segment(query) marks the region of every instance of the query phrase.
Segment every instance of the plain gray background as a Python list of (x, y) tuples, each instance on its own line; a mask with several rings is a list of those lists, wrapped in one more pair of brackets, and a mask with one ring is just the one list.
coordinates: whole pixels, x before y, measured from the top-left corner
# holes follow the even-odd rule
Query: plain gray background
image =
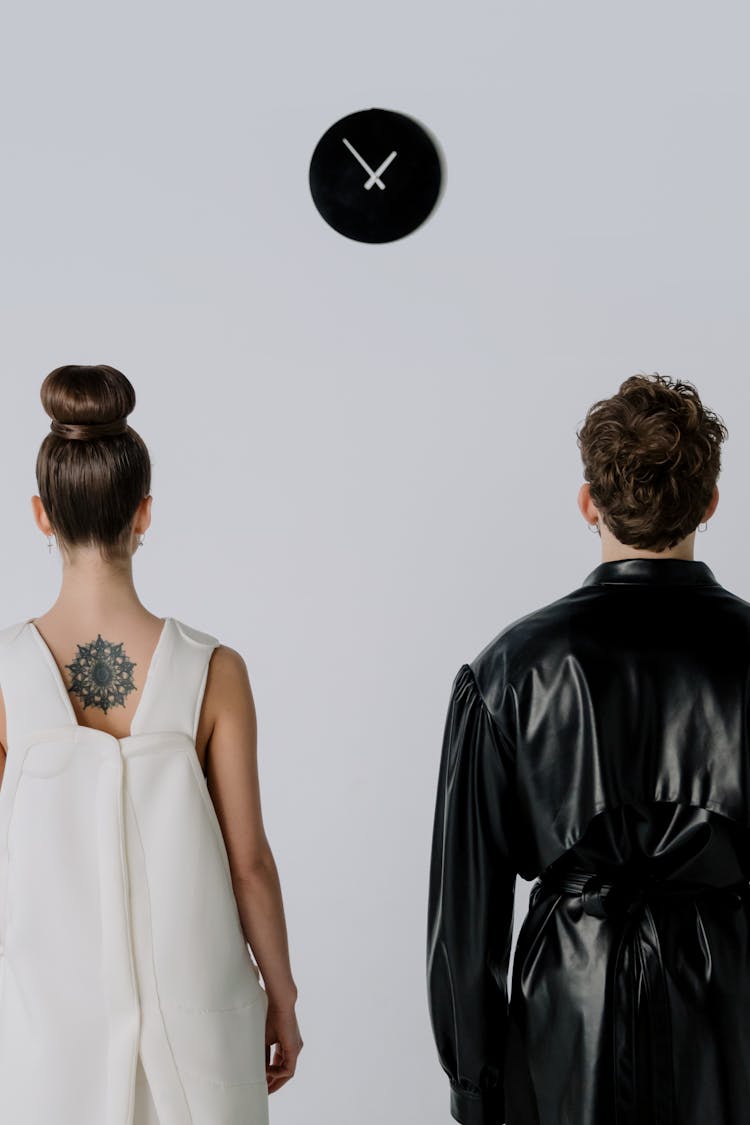
[[(429, 0), (372, 4), (78, 3), (6, 8), (0, 30), (2, 261), (1, 620), (43, 615), (59, 592), (60, 561), (33, 524), (34, 460), (49, 424), (38, 399), (43, 376), (59, 363), (111, 363), (129, 375), (139, 399), (131, 420), (153, 456), (153, 522), (134, 564), (137, 589), (147, 607), (213, 633), (245, 655), (257, 701), (264, 817), (282, 878), (304, 1047), (295, 1079), (270, 1099), (273, 1125), (396, 1125), (448, 1121), (448, 1084), (436, 1060), (427, 1013), (424, 971), (428, 859), (440, 745), (452, 676), (508, 622), (574, 589), (602, 557), (575, 504), (582, 475), (575, 435), (588, 407), (638, 370), (689, 379), (728, 425), (719, 509), (695, 547), (725, 586), (747, 591), (746, 478), (748, 466), (748, 16), (742, 3), (435, 3)], [(404, 240), (378, 247), (347, 240), (326, 227), (308, 195), (308, 165), (318, 138), (341, 116), (372, 106), (408, 113), (435, 133), (448, 165), (444, 194), (428, 222)], [(516, 927), (525, 913), (528, 885), (519, 882)]]

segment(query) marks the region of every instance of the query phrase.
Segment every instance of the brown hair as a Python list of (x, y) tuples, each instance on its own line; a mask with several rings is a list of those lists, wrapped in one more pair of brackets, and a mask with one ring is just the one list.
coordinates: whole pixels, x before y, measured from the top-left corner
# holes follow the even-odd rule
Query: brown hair
[(704, 408), (694, 384), (655, 374), (638, 374), (625, 379), (614, 396), (593, 403), (577, 436), (590, 495), (610, 531), (621, 542), (639, 549), (659, 551), (671, 548), (696, 529), (709, 505), (721, 466), (720, 443), (728, 437), (727, 429), (717, 415)]
[[(134, 408), (136, 399), (133, 386), (123, 373), (109, 365), (65, 365), (52, 370), (44, 379), (40, 393), (44, 410), (53, 420), (52, 425), (68, 432), (68, 437), (52, 431), (43, 440), (37, 457), (36, 472), (39, 494), (61, 550), (68, 552), (77, 545), (98, 546), (106, 562), (131, 556), (131, 526), (138, 504), (149, 494), (151, 485), (151, 466), (149, 454), (141, 436), (124, 421)], [(109, 432), (118, 430), (118, 421), (124, 428), (123, 432)]]

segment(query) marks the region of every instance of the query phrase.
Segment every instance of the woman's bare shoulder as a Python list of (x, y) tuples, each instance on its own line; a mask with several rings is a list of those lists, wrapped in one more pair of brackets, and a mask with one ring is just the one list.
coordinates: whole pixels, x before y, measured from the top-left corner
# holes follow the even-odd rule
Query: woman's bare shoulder
[(225, 727), (242, 720), (254, 722), (255, 718), (254, 701), (247, 664), (241, 653), (232, 647), (223, 644), (215, 647), (210, 661), (206, 688), (207, 710), (211, 725), (212, 735), (216, 731), (218, 719), (221, 719), (221, 725)]
[(240, 652), (229, 646), (221, 644), (214, 649), (209, 666), (209, 676), (217, 686), (230, 690), (240, 682), (245, 681), (249, 684), (249, 674), (245, 660)]

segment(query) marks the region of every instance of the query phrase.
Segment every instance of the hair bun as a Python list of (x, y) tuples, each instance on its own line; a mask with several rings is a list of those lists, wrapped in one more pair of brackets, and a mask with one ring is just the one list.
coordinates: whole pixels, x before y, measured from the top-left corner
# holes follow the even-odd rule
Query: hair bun
[(148, 450), (140, 435), (127, 421), (135, 405), (135, 391), (123, 373), (111, 367), (67, 365), (51, 371), (41, 382), (41, 402), (52, 423), (42, 439), (35, 464), (39, 496), (62, 557), (71, 561), (80, 552), (96, 548), (104, 563), (131, 560), (135, 546), (132, 522), (151, 492), (151, 465)]
[(135, 405), (135, 393), (132, 385), (123, 373), (108, 365), (65, 365), (50, 372), (43, 381), (40, 393), (44, 409), (51, 418), (50, 430), (57, 436), (80, 440), (85, 440), (125, 433), (129, 429), (127, 419)]

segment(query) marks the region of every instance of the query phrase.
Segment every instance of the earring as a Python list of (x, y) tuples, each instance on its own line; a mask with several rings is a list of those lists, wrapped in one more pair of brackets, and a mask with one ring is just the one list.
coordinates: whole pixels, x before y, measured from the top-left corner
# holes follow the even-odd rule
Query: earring
[(140, 547), (143, 545), (145, 538), (145, 533), (143, 533), (138, 541), (138, 547)]
[(48, 553), (51, 554), (52, 552), (52, 536), (48, 536)]
[(597, 521), (588, 524), (589, 531), (595, 531), (598, 533), (599, 530)]
[(699, 532), (703, 531), (704, 533), (707, 529), (707, 520), (704, 524), (703, 528), (701, 530), (700, 524), (697, 529)]

